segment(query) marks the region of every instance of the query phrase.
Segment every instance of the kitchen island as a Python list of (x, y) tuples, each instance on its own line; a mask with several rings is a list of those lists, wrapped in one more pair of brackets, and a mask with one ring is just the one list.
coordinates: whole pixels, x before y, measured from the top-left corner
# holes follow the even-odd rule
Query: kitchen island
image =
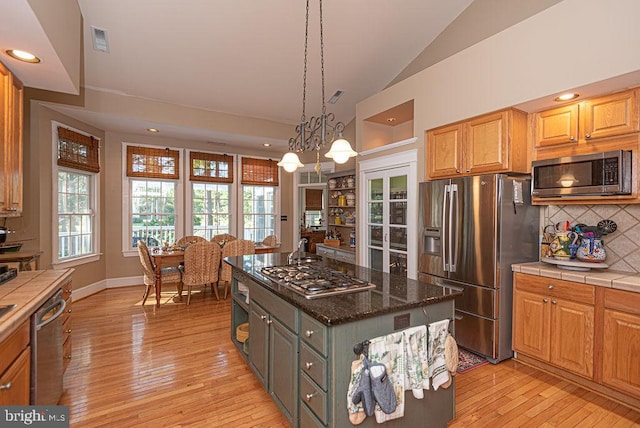
[[(309, 299), (286, 285), (277, 284), (262, 272), (263, 267), (287, 265), (287, 254), (277, 253), (227, 258), (225, 262), (233, 266), (232, 301), (232, 339), (272, 398), (294, 427), (346, 427), (351, 425), (346, 405), (351, 363), (358, 358), (352, 349), (358, 343), (408, 328), (445, 319), (454, 319), (454, 299), (460, 292), (444, 287), (440, 287), (326, 258), (310, 264), (364, 281), (374, 288), (343, 294), (330, 294)], [(405, 392), (405, 410), (402, 418), (384, 422), (387, 427), (414, 426), (445, 427), (455, 414), (455, 381), (450, 388), (435, 390), (425, 390), (423, 400), (415, 399), (409, 390)], [(248, 322), (249, 338), (246, 343), (239, 342), (236, 328)], [(378, 426), (374, 417), (367, 417), (361, 426)]]

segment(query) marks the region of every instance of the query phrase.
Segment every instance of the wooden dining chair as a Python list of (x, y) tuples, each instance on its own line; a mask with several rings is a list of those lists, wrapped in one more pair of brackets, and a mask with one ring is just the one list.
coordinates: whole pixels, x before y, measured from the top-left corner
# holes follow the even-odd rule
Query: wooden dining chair
[(200, 236), (190, 235), (182, 237), (176, 243), (177, 246), (183, 246), (194, 243), (206, 241), (206, 239)]
[(184, 259), (184, 265), (180, 267), (182, 273), (182, 281), (184, 285), (187, 285), (188, 289), (187, 305), (190, 305), (191, 291), (193, 286), (204, 286), (206, 291), (206, 285), (211, 284), (212, 289), (215, 293), (218, 300), (219, 300), (217, 287), (213, 285), (218, 282), (221, 252), (220, 246), (213, 242), (209, 242), (205, 240), (188, 246), (185, 250)]
[[(155, 287), (156, 276), (155, 271), (155, 267), (153, 263), (147, 246), (144, 241), (140, 240), (137, 245), (139, 255), (144, 274), (144, 278), (143, 281), (145, 286), (145, 291), (143, 297), (142, 305), (144, 305), (148, 297), (150, 290)], [(176, 267), (168, 267), (162, 269), (161, 272), (162, 277), (161, 280), (162, 283), (177, 283), (177, 289), (180, 293), (182, 288), (181, 275), (179, 271)]]
[[(229, 257), (250, 254), (255, 254), (255, 243), (250, 240), (239, 239), (227, 243), (222, 249), (222, 259)], [(222, 263), (221, 272), (219, 277), (218, 286), (221, 282), (224, 286), (224, 298), (227, 299), (227, 293), (232, 276), (232, 270), (230, 265), (224, 262)]]
[(278, 244), (277, 236), (275, 235), (270, 235), (266, 237), (265, 237), (262, 243), (266, 246), (276, 247)]
[(223, 234), (219, 234), (212, 237), (211, 241), (214, 242), (218, 243), (223, 248), (225, 244), (232, 241), (237, 240), (237, 237), (231, 234), (225, 233)]

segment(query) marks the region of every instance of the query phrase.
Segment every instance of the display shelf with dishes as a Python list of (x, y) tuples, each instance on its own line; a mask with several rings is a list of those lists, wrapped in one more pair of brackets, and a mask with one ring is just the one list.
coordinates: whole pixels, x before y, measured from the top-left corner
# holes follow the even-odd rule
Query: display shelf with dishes
[(328, 174), (328, 195), (327, 214), (328, 218), (327, 231), (328, 236), (332, 230), (332, 238), (339, 230), (340, 240), (339, 247), (349, 251), (355, 251), (356, 236), (353, 237), (353, 246), (351, 246), (351, 231), (356, 229), (357, 225), (357, 204), (356, 179), (355, 170), (349, 170)]

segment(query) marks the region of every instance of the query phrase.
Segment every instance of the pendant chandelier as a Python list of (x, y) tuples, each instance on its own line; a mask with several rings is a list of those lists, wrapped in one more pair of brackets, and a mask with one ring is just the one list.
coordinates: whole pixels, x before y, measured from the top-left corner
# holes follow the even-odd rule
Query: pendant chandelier
[(347, 162), (349, 158), (357, 155), (347, 140), (343, 137), (342, 133), (345, 127), (344, 123), (338, 121), (335, 125), (331, 125), (335, 118), (334, 113), (326, 113), (323, 47), (323, 31), (322, 0), (319, 0), (321, 76), (322, 82), (322, 111), (319, 117), (311, 117), (307, 122), (306, 115), (306, 89), (307, 67), (308, 30), (309, 22), (309, 0), (306, 0), (305, 36), (303, 90), (301, 123), (295, 127), (297, 135), (289, 139), (289, 150), (278, 164), (288, 172), (293, 172), (299, 167), (305, 166), (300, 161), (297, 153), (312, 150), (316, 151), (316, 161), (315, 170), (318, 174), (321, 168), (320, 163), (320, 151), (327, 143), (332, 143), (330, 150), (324, 156), (333, 159), (336, 163), (343, 164)]

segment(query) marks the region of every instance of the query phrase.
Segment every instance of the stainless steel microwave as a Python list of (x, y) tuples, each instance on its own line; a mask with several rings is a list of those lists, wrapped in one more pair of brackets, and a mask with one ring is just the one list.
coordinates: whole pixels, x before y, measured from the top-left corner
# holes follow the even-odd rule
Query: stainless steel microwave
[(590, 196), (623, 195), (631, 193), (632, 164), (632, 151), (616, 150), (591, 154), (532, 161), (532, 195), (540, 197)]

